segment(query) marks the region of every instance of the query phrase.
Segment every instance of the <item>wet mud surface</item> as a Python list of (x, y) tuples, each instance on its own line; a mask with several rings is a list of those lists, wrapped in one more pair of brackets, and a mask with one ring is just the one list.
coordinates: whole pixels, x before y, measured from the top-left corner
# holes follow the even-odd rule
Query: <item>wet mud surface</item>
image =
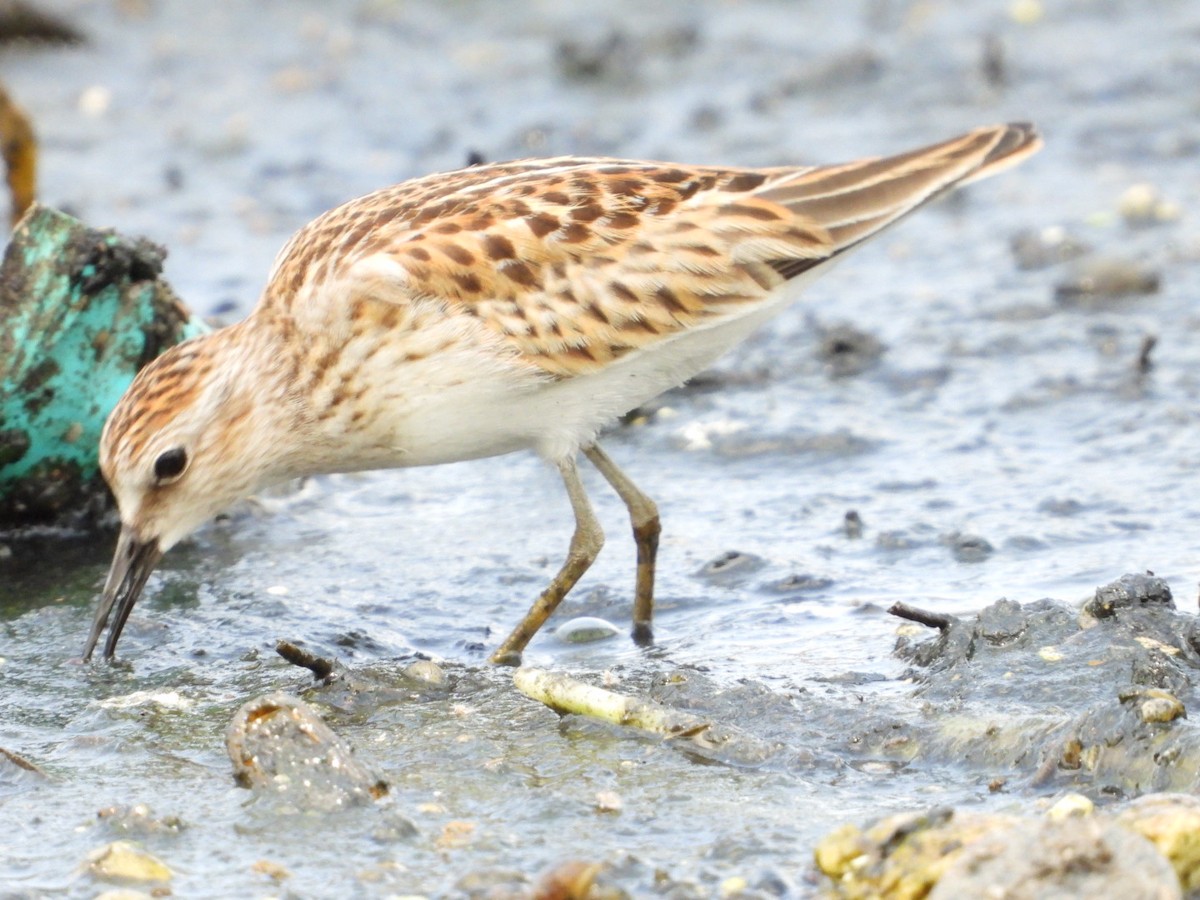
[[(438, 468), (318, 479), (243, 506), (170, 553), (129, 622), (115, 666), (77, 663), (112, 547), (109, 540), (5, 541), (0, 557), (0, 746), (35, 769), (0, 759), (0, 884), (9, 895), (91, 897), (111, 884), (88, 854), (131, 840), (171, 870), (168, 889), (180, 896), (528, 895), (542, 872), (572, 858), (606, 862), (605, 882), (634, 896), (812, 896), (827, 882), (813, 870), (813, 848), (837, 826), (935, 807), (1025, 814), (1071, 790), (1114, 807), (1151, 789), (1193, 790), (1191, 710), (1197, 651), (1188, 640), (1200, 571), (1200, 502), (1191, 488), (1200, 444), (1199, 181), (1200, 8), (1187, 0), (1142, 4), (718, 3), (643, 4), (325, 3), (43, 3), (87, 37), (83, 45), (3, 47), (4, 85), (30, 113), (42, 140), (41, 201), (170, 249), (164, 275), (193, 310), (234, 320), (249, 310), (285, 237), (321, 210), (386, 183), (484, 158), (583, 153), (747, 165), (835, 161), (914, 147), (990, 121), (1034, 120), (1048, 146), (1025, 165), (917, 215), (848, 260), (713, 371), (632, 415), (607, 438), (607, 451), (659, 504), (663, 521), (655, 649), (641, 652), (626, 637), (635, 561), (624, 510), (597, 479), (588, 482), (609, 544), (551, 626), (581, 615), (608, 619), (623, 633), (587, 644), (539, 635), (527, 660), (734, 727), (759, 753), (723, 757), (651, 735), (555, 712), (525, 697), (485, 658), (557, 568), (570, 536), (570, 511), (555, 474), (524, 455)], [(235, 783), (224, 735), (242, 704), (280, 691), (302, 698), (388, 787), (387, 798), (317, 815), (295, 812)], [(1150, 569), (1174, 604), (1089, 608), (1097, 588)], [(323, 686), (275, 654), (280, 639), (332, 660), (351, 675)], [(885, 613), (896, 600), (957, 618), (943, 636)], [(437, 660), (445, 682), (413, 681), (405, 669), (421, 657)], [(1022, 757), (1011, 741), (1035, 726), (1054, 739)]]

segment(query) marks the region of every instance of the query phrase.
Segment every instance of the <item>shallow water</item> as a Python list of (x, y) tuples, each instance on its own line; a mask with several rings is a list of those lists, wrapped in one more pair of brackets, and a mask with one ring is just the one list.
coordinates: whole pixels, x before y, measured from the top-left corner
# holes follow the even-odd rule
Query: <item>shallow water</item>
[[(103, 807), (144, 803), (188, 827), (140, 838), (174, 869), (177, 896), (453, 894), (468, 873), (538, 870), (572, 856), (611, 862), (611, 879), (636, 895), (711, 896), (736, 875), (764, 894), (807, 895), (811, 846), (834, 825), (920, 804), (1005, 804), (977, 773), (945, 767), (862, 765), (837, 727), (808, 724), (813, 704), (905, 703), (887, 606), (898, 599), (949, 612), (971, 611), (1000, 597), (1079, 599), (1124, 572), (1154, 569), (1187, 607), (1200, 571), (1200, 502), (1189, 488), (1200, 445), (1198, 275), (1200, 7), (1190, 0), (1161, 0), (1152, 18), (1135, 2), (1049, 4), (1041, 20), (1023, 26), (997, 4), (772, 2), (647, 4), (426, 2), (161, 4), (41, 1), (89, 32), (87, 47), (4, 49), (4, 84), (31, 113), (43, 142), (41, 198), (86, 220), (168, 245), (167, 277), (196, 310), (234, 320), (249, 309), (286, 235), (322, 210), (387, 182), (463, 164), (472, 149), (491, 159), (572, 152), (743, 164), (827, 162), (909, 148), (991, 121), (1026, 119), (1039, 123), (1048, 147), (1028, 163), (910, 220), (848, 261), (697, 385), (673, 393), (607, 438), (608, 451), (659, 503), (663, 518), (656, 651), (642, 654), (625, 637), (575, 648), (542, 634), (526, 655), (529, 663), (586, 674), (611, 670), (636, 692), (662, 674), (702, 672), (716, 710), (782, 750), (762, 766), (708, 765), (664, 743), (564, 720), (523, 698), (483, 660), (555, 570), (571, 533), (570, 510), (555, 474), (525, 455), (430, 469), (321, 479), (239, 511), (170, 553), (129, 623), (117, 667), (77, 664), (111, 544), (16, 544), (0, 565), (0, 745), (45, 769), (45, 780), (0, 771), (0, 886), (7, 895), (93, 896), (100, 886), (78, 870), (88, 851), (120, 836), (96, 817)], [(221, 734), (234, 709), (259, 692), (303, 689), (309, 680), (272, 653), (281, 637), (379, 673), (422, 653), (448, 662), (449, 694), (331, 714), (331, 724), (393, 780), (393, 808), (418, 826), (413, 838), (382, 836), (378, 809), (317, 818), (263, 811), (232, 783)], [(1008, 245), (1016, 231), (1060, 225), (1104, 255), (1133, 258), (1162, 274), (1157, 294), (1070, 305), (1053, 298), (1069, 267), (1018, 271)], [(627, 623), (634, 555), (621, 503), (589, 476), (609, 544), (565, 610)], [(849, 322), (886, 346), (878, 365), (838, 378), (818, 353), (822, 330)], [(1184, 212), (1180, 221), (1134, 230), (1116, 214), (1118, 196), (1134, 182), (1152, 181)], [(988, 85), (981, 63), (987, 34), (1004, 44), (1008, 86)], [(976, 562), (955, 557), (954, 535), (978, 535), (995, 549)], [(463, 846), (439, 841), (452, 821), (475, 823)], [(1158, 336), (1149, 374), (1134, 367), (1144, 336)], [(716, 577), (704, 567), (733, 549), (748, 556)], [(250, 867), (263, 859), (292, 873), (280, 886)], [(620, 813), (596, 811), (597, 791), (621, 795)], [(847, 510), (864, 520), (862, 539), (844, 535)]]

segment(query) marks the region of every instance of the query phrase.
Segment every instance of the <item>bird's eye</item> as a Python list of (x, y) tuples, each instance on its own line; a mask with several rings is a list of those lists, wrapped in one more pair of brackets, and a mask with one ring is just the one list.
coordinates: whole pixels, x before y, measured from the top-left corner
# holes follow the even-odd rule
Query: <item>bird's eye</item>
[(188, 459), (186, 451), (181, 447), (175, 447), (165, 451), (158, 456), (154, 464), (154, 473), (156, 481), (160, 483), (168, 483), (178, 478), (187, 467)]

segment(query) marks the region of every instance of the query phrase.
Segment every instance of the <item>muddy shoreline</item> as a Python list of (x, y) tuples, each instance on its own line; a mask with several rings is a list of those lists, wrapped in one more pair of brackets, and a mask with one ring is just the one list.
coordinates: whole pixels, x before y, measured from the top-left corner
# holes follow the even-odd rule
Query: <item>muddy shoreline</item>
[[(85, 668), (77, 660), (112, 548), (105, 540), (13, 542), (0, 552), (0, 746), (38, 771), (0, 761), (1, 889), (15, 896), (94, 897), (111, 865), (167, 865), (176, 896), (323, 895), (332, 884), (358, 895), (493, 896), (526, 890), (569, 858), (606, 863), (600, 882), (632, 896), (813, 897), (832, 883), (814, 867), (813, 851), (845, 825), (866, 836), (843, 859), (904, 834), (933, 847), (948, 833), (938, 811), (1036, 817), (1078, 793), (1096, 808), (1074, 829), (1099, 845), (1148, 791), (1189, 791), (1195, 650), (1187, 639), (1200, 557), (1194, 477), (1200, 404), (1197, 58), (1200, 12), (1190, 0), (1065, 4), (688, 2), (652, 9), (630, 3), (353, 2), (346, 5), (38, 0), (83, 36), (81, 44), (3, 46), (3, 86), (29, 114), (41, 140), (40, 199), (85, 221), (170, 248), (163, 275), (195, 313), (235, 321), (253, 305), (275, 254), (295, 228), (336, 203), (408, 177), (460, 167), (473, 152), (489, 159), (573, 153), (746, 165), (837, 161), (913, 148), (990, 121), (1035, 121), (1048, 144), (1030, 163), (918, 215), (852, 258), (697, 383), (660, 399), (607, 436), (606, 450), (658, 503), (663, 521), (656, 649), (643, 653), (627, 640), (634, 553), (620, 501), (595, 491), (609, 545), (558, 620), (598, 616), (620, 632), (611, 639), (569, 644), (548, 632), (530, 646), (528, 663), (722, 721), (766, 751), (751, 765), (547, 709), (483, 661), (557, 565), (572, 524), (555, 475), (531, 457), (315, 480), (239, 508), (169, 554), (127, 627), (117, 665)], [(287, 815), (234, 784), (224, 733), (243, 703), (280, 692), (299, 696), (387, 782), (394, 816), (365, 803), (330, 816)], [(1151, 570), (1176, 604), (1079, 622), (1097, 587)], [(370, 690), (321, 686), (274, 653), (280, 639), (342, 665)], [(885, 613), (897, 601), (954, 617), (944, 639)], [(402, 674), (415, 661), (440, 666), (445, 685), (416, 684)]]

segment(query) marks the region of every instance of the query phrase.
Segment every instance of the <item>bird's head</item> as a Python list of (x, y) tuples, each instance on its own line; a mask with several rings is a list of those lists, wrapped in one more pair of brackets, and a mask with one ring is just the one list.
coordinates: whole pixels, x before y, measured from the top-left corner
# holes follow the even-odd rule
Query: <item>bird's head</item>
[(203, 523), (268, 482), (279, 451), (259, 433), (261, 403), (245, 374), (248, 360), (235, 358), (228, 328), (178, 345), (144, 367), (110, 415), (101, 438), (100, 468), (116, 499), (122, 525), (115, 554), (83, 656), (89, 659), (112, 611), (116, 610), (103, 653), (111, 658), (124, 625), (156, 563), (168, 549)]

